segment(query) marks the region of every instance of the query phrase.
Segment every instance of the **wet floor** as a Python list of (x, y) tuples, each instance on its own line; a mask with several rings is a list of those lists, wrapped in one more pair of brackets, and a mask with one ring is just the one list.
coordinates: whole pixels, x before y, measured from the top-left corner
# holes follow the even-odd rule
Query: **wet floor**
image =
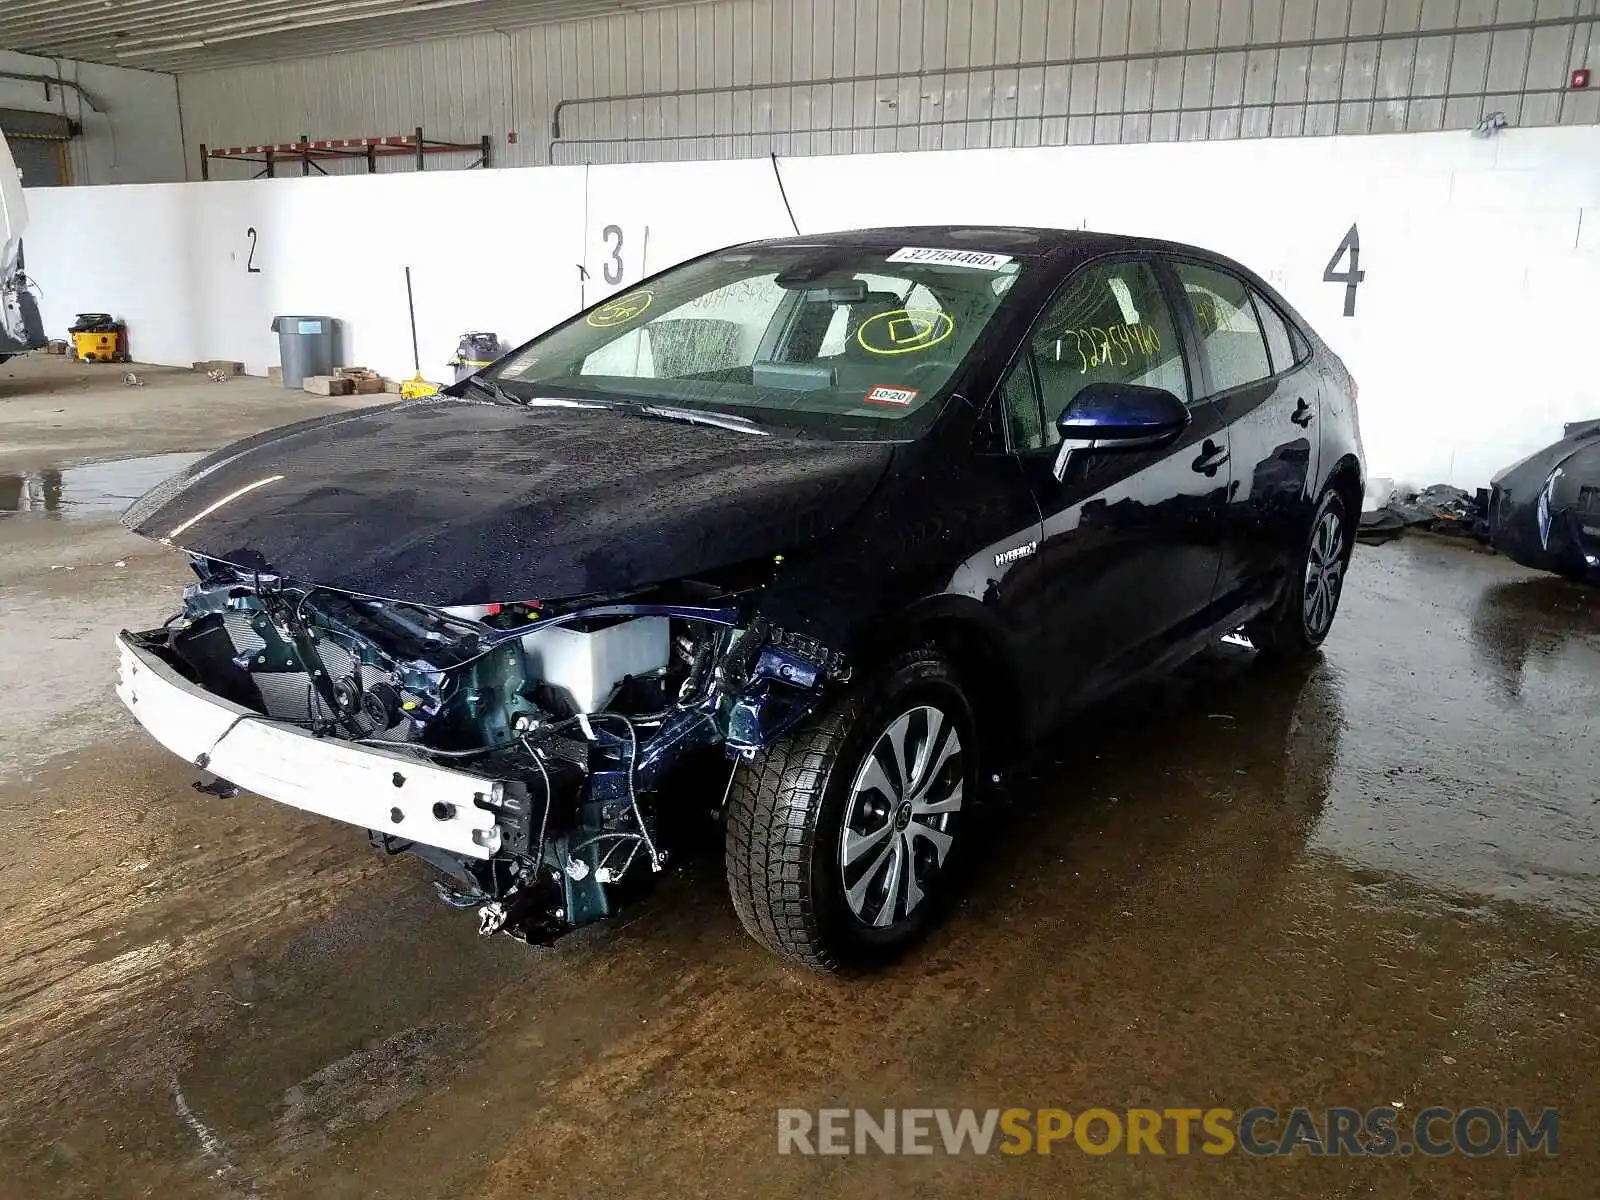
[(0, 516), (19, 513), (85, 518), (120, 515), (134, 500), (203, 456), (194, 452), (178, 452), (103, 461), (65, 468), (50, 466), (26, 473), (0, 473)]
[[(872, 978), (823, 979), (788, 969), (744, 937), (712, 856), (667, 879), (645, 905), (542, 951), (474, 936), (469, 918), (433, 901), (421, 865), (371, 853), (359, 833), (246, 796), (221, 801), (190, 790), (194, 774), (126, 725), (110, 692), (109, 630), (161, 610), (182, 569), (101, 520), (0, 523), (0, 693), (12, 698), (0, 763), (0, 1196), (396, 1196), (661, 1195), (1594, 1196), (1600, 1102), (1592, 1083), (1600, 1057), (1600, 596), (1454, 545), (1414, 539), (1359, 551), (1339, 620), (1319, 662), (1270, 670), (1231, 646), (1065, 730), (995, 814), (967, 897), (923, 948)], [(1376, 1159), (1093, 1156), (1059, 1147), (1051, 1156), (782, 1158), (775, 1152), (777, 1107), (1369, 1107), (1396, 1102), (1408, 1113), (1431, 1105), (1560, 1108), (1560, 1155)]]

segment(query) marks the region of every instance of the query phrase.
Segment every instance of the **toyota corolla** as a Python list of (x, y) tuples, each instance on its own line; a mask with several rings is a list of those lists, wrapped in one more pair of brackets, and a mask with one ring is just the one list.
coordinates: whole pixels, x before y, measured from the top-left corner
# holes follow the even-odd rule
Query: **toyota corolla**
[(816, 969), (882, 960), (910, 943), (938, 912), (980, 803), (1016, 756), (1076, 710), (1241, 628), (1264, 655), (1314, 653), (1333, 623), (1353, 542), (1364, 474), (1353, 379), (1281, 295), (1238, 263), (1193, 247), (1084, 232), (945, 227), (888, 229), (740, 244), (681, 264), (580, 313), (440, 396), (332, 416), (268, 432), (215, 453), (134, 504), (128, 525), (187, 554), (197, 578), (162, 628), (119, 635), (120, 696), (149, 734), (214, 780), (360, 827), (380, 850), (416, 853), (438, 868), (440, 897), (477, 915), (479, 928), (539, 941), (612, 912), (673, 862), (679, 834), (710, 810), (723, 825), (727, 883), (743, 925), (769, 949)]

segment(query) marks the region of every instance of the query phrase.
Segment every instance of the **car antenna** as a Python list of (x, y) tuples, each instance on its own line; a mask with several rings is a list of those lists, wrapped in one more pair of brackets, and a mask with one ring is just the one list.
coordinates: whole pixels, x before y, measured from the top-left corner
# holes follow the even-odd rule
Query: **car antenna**
[(788, 216), (794, 231), (795, 235), (799, 236), (801, 232), (789, 201), (779, 165), (778, 156), (774, 150), (769, 155), (773, 173)]

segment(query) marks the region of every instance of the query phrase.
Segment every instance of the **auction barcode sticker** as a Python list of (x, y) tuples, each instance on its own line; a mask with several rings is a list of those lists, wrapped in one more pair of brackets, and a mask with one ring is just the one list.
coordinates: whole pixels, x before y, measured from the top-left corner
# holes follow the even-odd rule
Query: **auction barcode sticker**
[(958, 266), (993, 271), (1012, 261), (1012, 256), (979, 251), (939, 248), (924, 248), (906, 247), (898, 250), (887, 257), (886, 262)]

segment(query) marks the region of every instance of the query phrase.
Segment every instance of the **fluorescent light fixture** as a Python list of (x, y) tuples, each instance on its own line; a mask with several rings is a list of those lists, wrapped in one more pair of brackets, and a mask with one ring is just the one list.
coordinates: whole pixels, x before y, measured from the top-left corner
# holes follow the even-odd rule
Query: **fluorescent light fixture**
[[(334, 9), (331, 15), (289, 20), (255, 29), (239, 30), (237, 26), (221, 27), (215, 35), (203, 30), (200, 36), (174, 42), (136, 44), (132, 41), (115, 51), (118, 58), (141, 58), (183, 51), (204, 49), (217, 44), (264, 37), (301, 30), (388, 17), (400, 17), (422, 12), (481, 4), (487, 0), (424, 0), (420, 3), (393, 8), (390, 0), (359, 0), (356, 4)], [(310, 12), (329, 12), (329, 9), (314, 9)]]

